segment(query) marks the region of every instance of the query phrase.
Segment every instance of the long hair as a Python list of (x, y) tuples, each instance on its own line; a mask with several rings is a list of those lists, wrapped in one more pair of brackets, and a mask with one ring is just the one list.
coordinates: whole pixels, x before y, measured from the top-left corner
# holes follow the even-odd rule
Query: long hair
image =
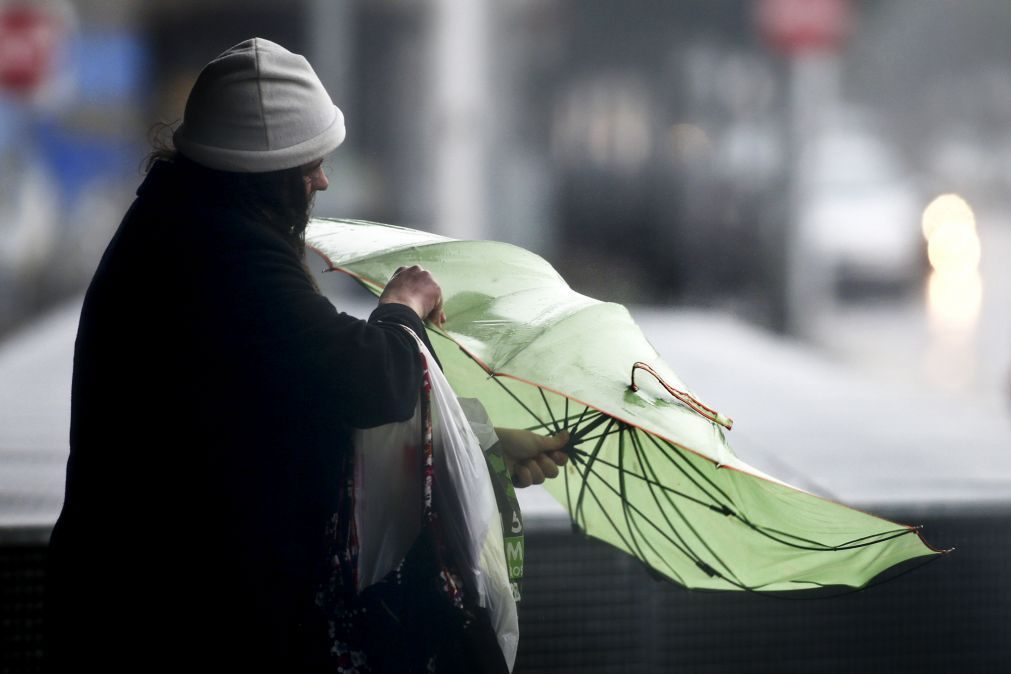
[(170, 162), (194, 185), (198, 185), (210, 194), (220, 195), (239, 208), (282, 235), (296, 251), (300, 258), (304, 258), (305, 246), (304, 235), (314, 200), (308, 196), (302, 167), (267, 172), (245, 173), (221, 171), (208, 168), (189, 159), (173, 148), (166, 132), (172, 128), (168, 125), (158, 125), (151, 131), (153, 151), (147, 157), (145, 170), (149, 171), (157, 162)]

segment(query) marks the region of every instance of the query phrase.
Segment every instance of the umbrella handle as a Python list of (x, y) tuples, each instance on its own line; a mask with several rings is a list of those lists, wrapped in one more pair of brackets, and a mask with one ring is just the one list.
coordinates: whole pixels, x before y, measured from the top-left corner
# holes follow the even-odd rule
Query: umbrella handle
[(663, 388), (679, 401), (706, 418), (730, 430), (733, 425), (733, 420), (712, 409), (687, 392), (681, 391), (669, 385), (651, 366), (643, 362), (639, 361), (634, 363), (632, 367), (630, 389), (635, 393), (639, 388), (635, 382), (635, 376), (636, 370), (641, 369), (656, 378)]

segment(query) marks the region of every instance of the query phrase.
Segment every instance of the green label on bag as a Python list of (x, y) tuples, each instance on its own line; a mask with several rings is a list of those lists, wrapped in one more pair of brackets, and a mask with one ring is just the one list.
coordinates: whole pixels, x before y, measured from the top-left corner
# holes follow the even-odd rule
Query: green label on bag
[(507, 570), (515, 601), (520, 601), (520, 584), (524, 571), (524, 532), (521, 512), (512, 482), (505, 465), (501, 450), (496, 444), (485, 453), (486, 460), (492, 480), (496, 500), (502, 520), (503, 538)]
[(505, 548), (507, 564), (510, 580), (517, 580), (522, 578), (523, 572), (524, 541), (523, 537), (507, 537), (505, 539)]

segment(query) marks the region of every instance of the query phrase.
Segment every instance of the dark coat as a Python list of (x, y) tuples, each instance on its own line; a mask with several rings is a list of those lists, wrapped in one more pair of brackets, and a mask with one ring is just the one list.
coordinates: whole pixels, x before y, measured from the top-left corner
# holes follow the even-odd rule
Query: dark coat
[(369, 427), (411, 417), (422, 378), (416, 346), (401, 324), (424, 336), (423, 324), (410, 308), (396, 304), (380, 306), (366, 322), (339, 312), (316, 291), (295, 250), (282, 237), (219, 196), (190, 183), (170, 164), (160, 163), (151, 171), (105, 254), (85, 297), (75, 350), (70, 444), (65, 505), (52, 535), (49, 606), (50, 649), (75, 670), (94, 663), (97, 671), (171, 669), (182, 671), (247, 664), (292, 672), (298, 662), (317, 658), (324, 642), (313, 596), (322, 573), (325, 523), (335, 510), (340, 456), (350, 449), (352, 427)]

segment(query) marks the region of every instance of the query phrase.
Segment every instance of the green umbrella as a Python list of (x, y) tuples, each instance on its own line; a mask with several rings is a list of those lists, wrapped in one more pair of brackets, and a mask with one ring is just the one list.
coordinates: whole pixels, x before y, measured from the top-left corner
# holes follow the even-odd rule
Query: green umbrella
[(544, 485), (568, 511), (576, 527), (639, 558), (654, 571), (689, 588), (783, 591), (834, 586), (863, 587), (881, 573), (907, 561), (939, 554), (920, 538), (917, 529), (856, 511), (784, 483), (746, 464), (733, 453), (725, 437), (733, 422), (700, 400), (659, 357), (622, 305), (602, 302), (574, 292), (545, 260), (521, 248), (500, 242), (456, 240), (420, 231), (368, 222), (316, 219), (307, 227), (306, 242), (326, 259), (330, 268), (347, 273), (378, 295), (396, 268), (418, 263), (433, 273), (443, 289), (446, 324), (430, 332), (447, 376), (459, 396), (480, 398), (497, 425), (552, 433), (566, 428), (571, 433), (570, 459), (560, 476)]

